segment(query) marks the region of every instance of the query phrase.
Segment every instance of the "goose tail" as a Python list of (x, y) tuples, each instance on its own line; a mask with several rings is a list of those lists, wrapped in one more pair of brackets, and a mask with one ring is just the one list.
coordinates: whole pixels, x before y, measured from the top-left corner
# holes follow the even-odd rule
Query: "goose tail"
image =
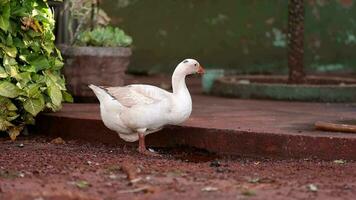
[(107, 91), (104, 87), (98, 86), (91, 84), (88, 87), (92, 89), (99, 101), (101, 105), (102, 105), (108, 108), (117, 111), (115, 110), (119, 110), (123, 108), (122, 104), (118, 101), (110, 94)]
[(107, 99), (112, 98), (106, 91), (104, 88), (91, 84), (88, 87), (92, 89), (94, 93), (100, 102), (102, 102), (106, 100)]

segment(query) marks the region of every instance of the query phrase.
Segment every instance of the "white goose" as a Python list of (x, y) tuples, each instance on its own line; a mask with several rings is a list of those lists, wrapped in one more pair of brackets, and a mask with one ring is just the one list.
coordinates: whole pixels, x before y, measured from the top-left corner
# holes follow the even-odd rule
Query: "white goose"
[(100, 102), (100, 107), (101, 117), (106, 127), (117, 132), (122, 139), (128, 142), (134, 142), (139, 140), (139, 153), (152, 154), (145, 148), (145, 136), (158, 131), (162, 129), (164, 125), (174, 125), (182, 123), (189, 118), (192, 110), (192, 102), (191, 97), (185, 82), (186, 75), (197, 73), (201, 74), (205, 71), (195, 59), (186, 59), (178, 64), (172, 76), (172, 83), (173, 91), (172, 93), (151, 85), (135, 84), (119, 87), (105, 87), (90, 85), (89, 86), (94, 92)]

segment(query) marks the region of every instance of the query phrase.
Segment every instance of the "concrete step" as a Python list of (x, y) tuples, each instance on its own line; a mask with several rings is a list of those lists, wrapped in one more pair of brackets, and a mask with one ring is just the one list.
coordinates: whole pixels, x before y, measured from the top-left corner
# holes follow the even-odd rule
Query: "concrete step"
[[(356, 104), (334, 104), (273, 101), (243, 100), (214, 97), (199, 95), (193, 95), (193, 112), (191, 118), (180, 126), (168, 126), (161, 131), (147, 136), (147, 146), (162, 147), (189, 146), (199, 148), (218, 153), (245, 156), (284, 158), (317, 158), (329, 160), (336, 159), (356, 159), (356, 134), (333, 132), (325, 132), (314, 129), (314, 123), (318, 121), (339, 122), (349, 122), (356, 121)], [(65, 104), (61, 112), (53, 113), (43, 113), (38, 118), (36, 128), (38, 132), (52, 136), (59, 136), (64, 138), (79, 139), (94, 142), (108, 143), (121, 145), (125, 144), (116, 134), (105, 127), (100, 119), (99, 104)]]

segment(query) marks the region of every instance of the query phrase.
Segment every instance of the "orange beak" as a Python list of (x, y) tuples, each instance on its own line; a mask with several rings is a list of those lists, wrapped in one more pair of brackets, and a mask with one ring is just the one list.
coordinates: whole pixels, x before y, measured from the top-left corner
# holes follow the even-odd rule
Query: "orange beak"
[(201, 66), (200, 65), (197, 71), (198, 74), (204, 74), (205, 72), (204, 68)]

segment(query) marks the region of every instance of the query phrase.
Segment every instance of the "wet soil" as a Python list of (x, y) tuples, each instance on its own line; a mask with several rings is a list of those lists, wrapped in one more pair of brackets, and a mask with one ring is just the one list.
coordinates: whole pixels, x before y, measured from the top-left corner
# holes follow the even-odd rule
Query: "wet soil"
[(21, 137), (15, 142), (10, 141), (6, 138), (0, 138), (0, 199), (17, 199), (21, 200), (34, 199), (82, 200), (97, 199), (275, 199), (353, 199), (356, 194), (356, 162), (339, 160), (334, 161), (306, 160), (277, 160), (233, 157), (227, 157), (220, 155), (209, 154), (203, 151), (185, 148), (171, 150), (159, 149), (160, 157), (149, 157), (138, 154), (133, 146), (124, 148), (105, 145), (85, 143), (73, 140), (69, 141), (39, 136)]

